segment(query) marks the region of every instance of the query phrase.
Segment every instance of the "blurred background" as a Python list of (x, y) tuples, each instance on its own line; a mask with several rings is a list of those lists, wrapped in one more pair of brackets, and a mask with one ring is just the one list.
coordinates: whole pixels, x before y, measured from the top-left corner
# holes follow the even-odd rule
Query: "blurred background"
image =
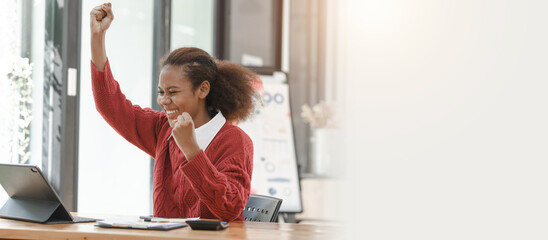
[[(548, 70), (548, 31), (546, 27), (548, 2), (537, 0), (465, 0), (461, 1), (397, 0), (307, 0), (151, 1), (112, 1), (116, 18), (107, 36), (107, 51), (116, 77), (129, 99), (142, 106), (154, 108), (158, 59), (169, 51), (182, 46), (197, 46), (222, 59), (227, 59), (249, 67), (267, 78), (282, 72), (288, 88), (293, 146), (293, 167), (280, 174), (297, 175), (295, 208), (284, 211), (301, 221), (349, 226), (347, 239), (400, 239), (545, 239), (547, 221), (548, 146)], [(8, 1), (1, 8), (1, 58), (0, 90), (4, 100), (0, 111), (1, 127), (0, 162), (27, 162), (41, 166), (72, 211), (141, 214), (151, 211), (151, 159), (126, 142), (106, 125), (94, 108), (90, 89), (88, 12), (100, 1)], [(287, 191), (266, 191), (277, 195)]]

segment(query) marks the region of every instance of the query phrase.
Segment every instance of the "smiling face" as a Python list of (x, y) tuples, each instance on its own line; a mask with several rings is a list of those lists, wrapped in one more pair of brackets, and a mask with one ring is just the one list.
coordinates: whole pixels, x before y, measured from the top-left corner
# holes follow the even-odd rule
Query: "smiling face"
[[(193, 119), (196, 127), (203, 124), (204, 116), (207, 118), (208, 116), (205, 103), (205, 98), (209, 90), (209, 83), (206, 84), (207, 91), (204, 91), (204, 82), (194, 90), (191, 82), (183, 71), (181, 67), (166, 65), (168, 66), (163, 67), (160, 76), (158, 88), (158, 96), (157, 101), (160, 106), (166, 113), (170, 126), (173, 127), (174, 121), (184, 112), (188, 112)], [(206, 118), (204, 123), (208, 121)]]

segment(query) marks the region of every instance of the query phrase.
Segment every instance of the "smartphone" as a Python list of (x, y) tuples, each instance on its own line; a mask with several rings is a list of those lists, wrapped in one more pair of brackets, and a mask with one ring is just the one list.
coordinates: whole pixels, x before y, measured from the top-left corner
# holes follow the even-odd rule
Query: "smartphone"
[(226, 228), (230, 225), (228, 223), (223, 221), (209, 220), (190, 220), (185, 222), (194, 230), (221, 230)]

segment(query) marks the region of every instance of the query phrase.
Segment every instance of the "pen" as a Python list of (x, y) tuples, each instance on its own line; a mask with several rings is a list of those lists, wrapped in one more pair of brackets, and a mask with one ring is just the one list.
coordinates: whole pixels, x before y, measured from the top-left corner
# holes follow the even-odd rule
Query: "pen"
[(184, 223), (188, 220), (193, 220), (195, 219), (185, 218), (150, 218), (150, 222), (167, 223)]

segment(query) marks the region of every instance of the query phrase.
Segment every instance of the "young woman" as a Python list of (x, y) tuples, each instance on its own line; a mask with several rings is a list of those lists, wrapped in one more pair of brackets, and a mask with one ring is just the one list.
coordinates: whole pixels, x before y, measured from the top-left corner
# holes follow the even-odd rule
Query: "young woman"
[(242, 212), (249, 198), (252, 170), (253, 146), (249, 137), (240, 129), (229, 122), (246, 119), (253, 111), (255, 92), (250, 82), (257, 76), (248, 69), (223, 61), (216, 60), (203, 50), (196, 48), (181, 48), (173, 51), (162, 61), (158, 89), (158, 103), (163, 111), (159, 112), (132, 104), (121, 91), (118, 83), (114, 80), (105, 50), (105, 34), (114, 18), (110, 2), (96, 7), (91, 12), (91, 42), (92, 60), (91, 64), (92, 86), (96, 107), (105, 120), (124, 138), (144, 151), (155, 159), (153, 190), (153, 212), (156, 217), (190, 217), (215, 218), (227, 221), (243, 220)]

